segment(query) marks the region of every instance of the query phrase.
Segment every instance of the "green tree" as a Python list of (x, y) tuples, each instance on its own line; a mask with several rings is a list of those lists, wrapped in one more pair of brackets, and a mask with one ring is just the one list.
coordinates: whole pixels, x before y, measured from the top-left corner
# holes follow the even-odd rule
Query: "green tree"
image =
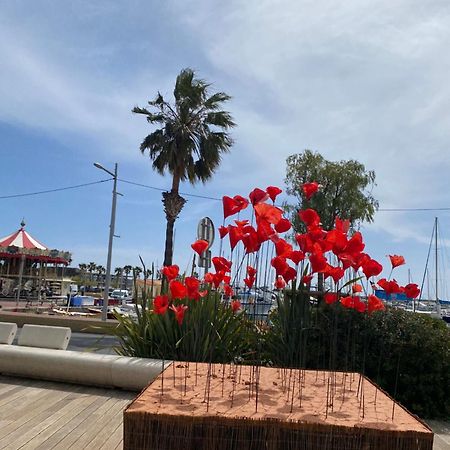
[(189, 181), (192, 185), (199, 181), (204, 183), (211, 178), (221, 161), (222, 153), (229, 151), (232, 143), (228, 130), (235, 125), (229, 112), (222, 110), (222, 104), (230, 100), (230, 96), (220, 91), (209, 96), (210, 84), (196, 77), (192, 69), (183, 69), (177, 77), (174, 90), (175, 103), (169, 103), (159, 92), (154, 100), (148, 102), (149, 108), (134, 107), (132, 112), (145, 115), (149, 124), (160, 126), (144, 138), (139, 148), (143, 154), (148, 153), (154, 170), (163, 175), (168, 171), (172, 176), (172, 185), (171, 190), (163, 193), (163, 204), (167, 222), (164, 261), (164, 265), (171, 265), (173, 256), (173, 238), (174, 224), (186, 201), (179, 193), (180, 182)]
[(122, 277), (123, 269), (122, 267), (117, 267), (114, 269), (115, 279), (115, 286), (116, 288), (120, 288), (120, 281)]
[[(306, 150), (301, 154), (295, 154), (288, 157), (286, 161), (287, 166), (285, 182), (287, 187), (287, 193), (296, 197), (297, 201), (296, 205), (286, 205), (286, 210), (292, 214), (291, 222), (295, 231), (304, 232), (305, 227), (298, 217), (298, 210), (308, 208), (315, 209), (321, 217), (322, 227), (326, 230), (332, 230), (336, 217), (349, 220), (351, 228), (355, 229), (362, 221), (372, 222), (374, 214), (378, 207), (378, 201), (373, 197), (371, 192), (375, 184), (375, 172), (366, 170), (363, 164), (355, 160), (328, 161), (319, 153)], [(303, 183), (315, 181), (321, 185), (320, 189), (311, 199), (307, 200), (302, 189)], [(318, 273), (318, 291), (322, 294), (324, 286), (323, 274)]]
[(133, 269), (131, 265), (127, 265), (123, 267), (123, 272), (125, 275), (125, 289), (129, 288), (128, 287), (128, 279), (129, 275), (132, 271)]
[[(313, 208), (318, 212), (321, 218), (323, 229), (328, 230), (333, 228), (336, 217), (349, 220), (352, 228), (356, 228), (363, 221), (372, 222), (374, 214), (378, 207), (378, 202), (372, 195), (371, 191), (375, 185), (375, 171), (366, 171), (364, 165), (355, 160), (329, 161), (319, 154), (306, 149), (302, 154), (297, 154), (289, 156), (286, 161), (287, 166), (285, 182), (287, 186), (287, 193), (296, 197), (298, 202), (294, 205), (288, 205), (287, 209), (293, 214), (293, 221), (296, 231), (304, 231), (303, 226), (296, 215), (300, 208)], [(321, 185), (320, 189), (310, 200), (306, 200), (301, 187), (304, 183), (314, 181)]]

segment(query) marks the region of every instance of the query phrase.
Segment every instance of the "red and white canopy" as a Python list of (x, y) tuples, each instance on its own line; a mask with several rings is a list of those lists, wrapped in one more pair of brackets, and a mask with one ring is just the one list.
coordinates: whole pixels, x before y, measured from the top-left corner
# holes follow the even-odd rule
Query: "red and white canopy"
[(20, 248), (30, 249), (47, 250), (48, 248), (33, 238), (30, 234), (26, 232), (24, 228), (25, 224), (22, 222), (21, 227), (19, 230), (1, 239), (0, 240), (0, 247), (5, 247), (14, 246)]

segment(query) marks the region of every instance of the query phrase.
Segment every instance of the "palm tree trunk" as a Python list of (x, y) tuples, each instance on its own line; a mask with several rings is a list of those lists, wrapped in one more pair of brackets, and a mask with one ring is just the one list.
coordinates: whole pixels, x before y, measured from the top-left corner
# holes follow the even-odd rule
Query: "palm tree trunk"
[(163, 200), (162, 200), (167, 221), (164, 260), (164, 266), (168, 266), (172, 265), (173, 259), (173, 240), (174, 224), (186, 201), (184, 198), (179, 195), (178, 190), (179, 190), (180, 178), (178, 175), (174, 174), (172, 184), (172, 188), (170, 192), (162, 192)]

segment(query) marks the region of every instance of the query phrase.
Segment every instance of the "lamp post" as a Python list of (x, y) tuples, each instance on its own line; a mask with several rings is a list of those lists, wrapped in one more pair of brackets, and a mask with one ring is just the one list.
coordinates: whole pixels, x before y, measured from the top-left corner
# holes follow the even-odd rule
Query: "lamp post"
[(108, 248), (107, 261), (106, 273), (105, 280), (105, 286), (103, 299), (102, 314), (102, 321), (106, 321), (107, 317), (108, 308), (109, 290), (111, 278), (111, 267), (112, 247), (114, 235), (115, 223), (116, 208), (117, 190), (117, 170), (118, 166), (116, 162), (114, 172), (114, 173), (108, 170), (98, 163), (94, 163), (94, 166), (104, 171), (112, 176), (114, 181), (113, 186), (112, 206), (111, 211), (111, 216)]

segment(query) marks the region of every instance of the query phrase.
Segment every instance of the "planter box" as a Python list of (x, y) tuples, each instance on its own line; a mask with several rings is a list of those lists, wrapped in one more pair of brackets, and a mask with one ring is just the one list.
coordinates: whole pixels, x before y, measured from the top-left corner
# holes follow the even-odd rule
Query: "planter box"
[(173, 450), (177, 449), (190, 450), (298, 450), (338, 449), (343, 450), (432, 450), (433, 434), (427, 426), (395, 402), (366, 378), (357, 373), (293, 370), (247, 366), (213, 365), (190, 363), (175, 363), (169, 367), (132, 402), (124, 412), (124, 450)]

